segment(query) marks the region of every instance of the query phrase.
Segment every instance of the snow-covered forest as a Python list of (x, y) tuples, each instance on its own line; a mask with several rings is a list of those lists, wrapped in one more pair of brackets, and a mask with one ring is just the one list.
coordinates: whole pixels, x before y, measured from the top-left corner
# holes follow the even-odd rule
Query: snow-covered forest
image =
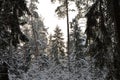
[[(40, 15), (41, 9), (40, 11), (38, 6), (43, 0), (0, 0), (0, 80), (120, 80), (120, 22), (120, 0), (50, 0), (50, 4), (53, 5), (57, 4), (58, 5), (54, 11), (58, 19), (62, 19), (66, 20), (63, 26), (67, 28), (62, 27), (59, 25), (53, 26), (49, 25), (49, 28), (44, 21), (45, 16)], [(48, 33), (49, 29), (50, 28), (54, 28), (53, 34)], [(49, 23), (56, 23), (52, 19)], [(64, 38), (64, 36), (66, 33), (68, 37)], [(71, 12), (76, 13), (72, 16)], [(70, 6), (74, 5), (75, 8)], [(47, 14), (50, 14), (49, 10)], [(44, 11), (44, 6), (43, 9)]]

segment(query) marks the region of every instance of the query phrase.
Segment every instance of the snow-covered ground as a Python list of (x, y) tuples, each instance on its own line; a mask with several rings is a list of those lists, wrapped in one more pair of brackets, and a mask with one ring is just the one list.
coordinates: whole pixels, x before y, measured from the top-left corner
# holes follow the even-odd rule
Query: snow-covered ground
[(105, 77), (107, 73), (107, 69), (106, 68), (102, 71), (98, 69), (95, 69), (94, 66), (90, 60), (88, 56), (86, 59), (81, 59), (77, 61), (70, 61), (70, 66), (68, 66), (68, 63), (66, 59), (64, 62), (64, 66), (63, 63), (57, 65), (54, 61), (55, 60), (49, 60), (48, 58), (39, 56), (37, 59), (33, 59), (30, 64), (29, 69), (26, 73), (24, 72), (19, 75), (15, 76), (17, 75), (10, 74), (10, 76), (9, 74), (10, 80), (94, 80), (92, 79), (97, 80), (104, 80)]

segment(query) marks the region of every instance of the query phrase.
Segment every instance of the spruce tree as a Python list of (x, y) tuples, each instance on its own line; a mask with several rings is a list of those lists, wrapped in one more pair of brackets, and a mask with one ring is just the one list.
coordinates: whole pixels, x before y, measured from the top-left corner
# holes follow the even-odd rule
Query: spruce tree
[(54, 32), (55, 32), (52, 39), (52, 49), (51, 54), (53, 54), (54, 58), (56, 63), (59, 64), (60, 63), (59, 58), (61, 57), (62, 59), (65, 55), (64, 49), (65, 47), (62, 36), (63, 36), (63, 33), (62, 33), (60, 28), (58, 26), (56, 27)]

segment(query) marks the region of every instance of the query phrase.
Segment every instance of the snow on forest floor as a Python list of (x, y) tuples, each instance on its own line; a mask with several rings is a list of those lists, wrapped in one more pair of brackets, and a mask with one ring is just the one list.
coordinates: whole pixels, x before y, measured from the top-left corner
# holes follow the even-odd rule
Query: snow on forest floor
[[(26, 73), (22, 73), (18, 78), (16, 75), (11, 75), (11, 74), (9, 75), (10, 79), (11, 80), (94, 80), (92, 79), (97, 80), (104, 80), (104, 76), (105, 77), (107, 72), (105, 71), (101, 71), (98, 69), (94, 69), (94, 71), (91, 67), (93, 66), (90, 63), (89, 58), (83, 59), (78, 60), (80, 61), (72, 61), (70, 62), (70, 66), (68, 66), (68, 63), (66, 59), (64, 62), (64, 66), (62, 63), (57, 65), (54, 60), (50, 60), (39, 58), (37, 59), (35, 59), (31, 61), (31, 64), (28, 71)], [(107, 70), (106, 68), (105, 70)]]

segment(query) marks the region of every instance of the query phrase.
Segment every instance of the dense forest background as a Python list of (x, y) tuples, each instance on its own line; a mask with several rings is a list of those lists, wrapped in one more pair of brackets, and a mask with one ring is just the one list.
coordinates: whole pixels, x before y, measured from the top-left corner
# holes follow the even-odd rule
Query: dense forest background
[[(66, 29), (67, 37), (67, 41), (66, 43), (63, 37), (64, 34), (58, 24), (54, 30), (54, 34), (49, 34), (42, 17), (37, 11), (37, 5), (41, 2), (38, 0), (0, 0), (0, 80), (120, 80), (120, 23), (120, 0), (51, 0), (51, 4), (56, 4), (57, 1), (60, 4), (56, 8), (55, 12), (58, 16), (58, 18), (66, 18), (67, 30)], [(69, 20), (70, 12), (76, 11), (73, 9), (69, 9), (70, 3), (74, 3), (77, 9), (77, 10), (76, 15), (71, 21)], [(78, 21), (86, 19), (85, 26), (85, 32), (84, 32)]]

